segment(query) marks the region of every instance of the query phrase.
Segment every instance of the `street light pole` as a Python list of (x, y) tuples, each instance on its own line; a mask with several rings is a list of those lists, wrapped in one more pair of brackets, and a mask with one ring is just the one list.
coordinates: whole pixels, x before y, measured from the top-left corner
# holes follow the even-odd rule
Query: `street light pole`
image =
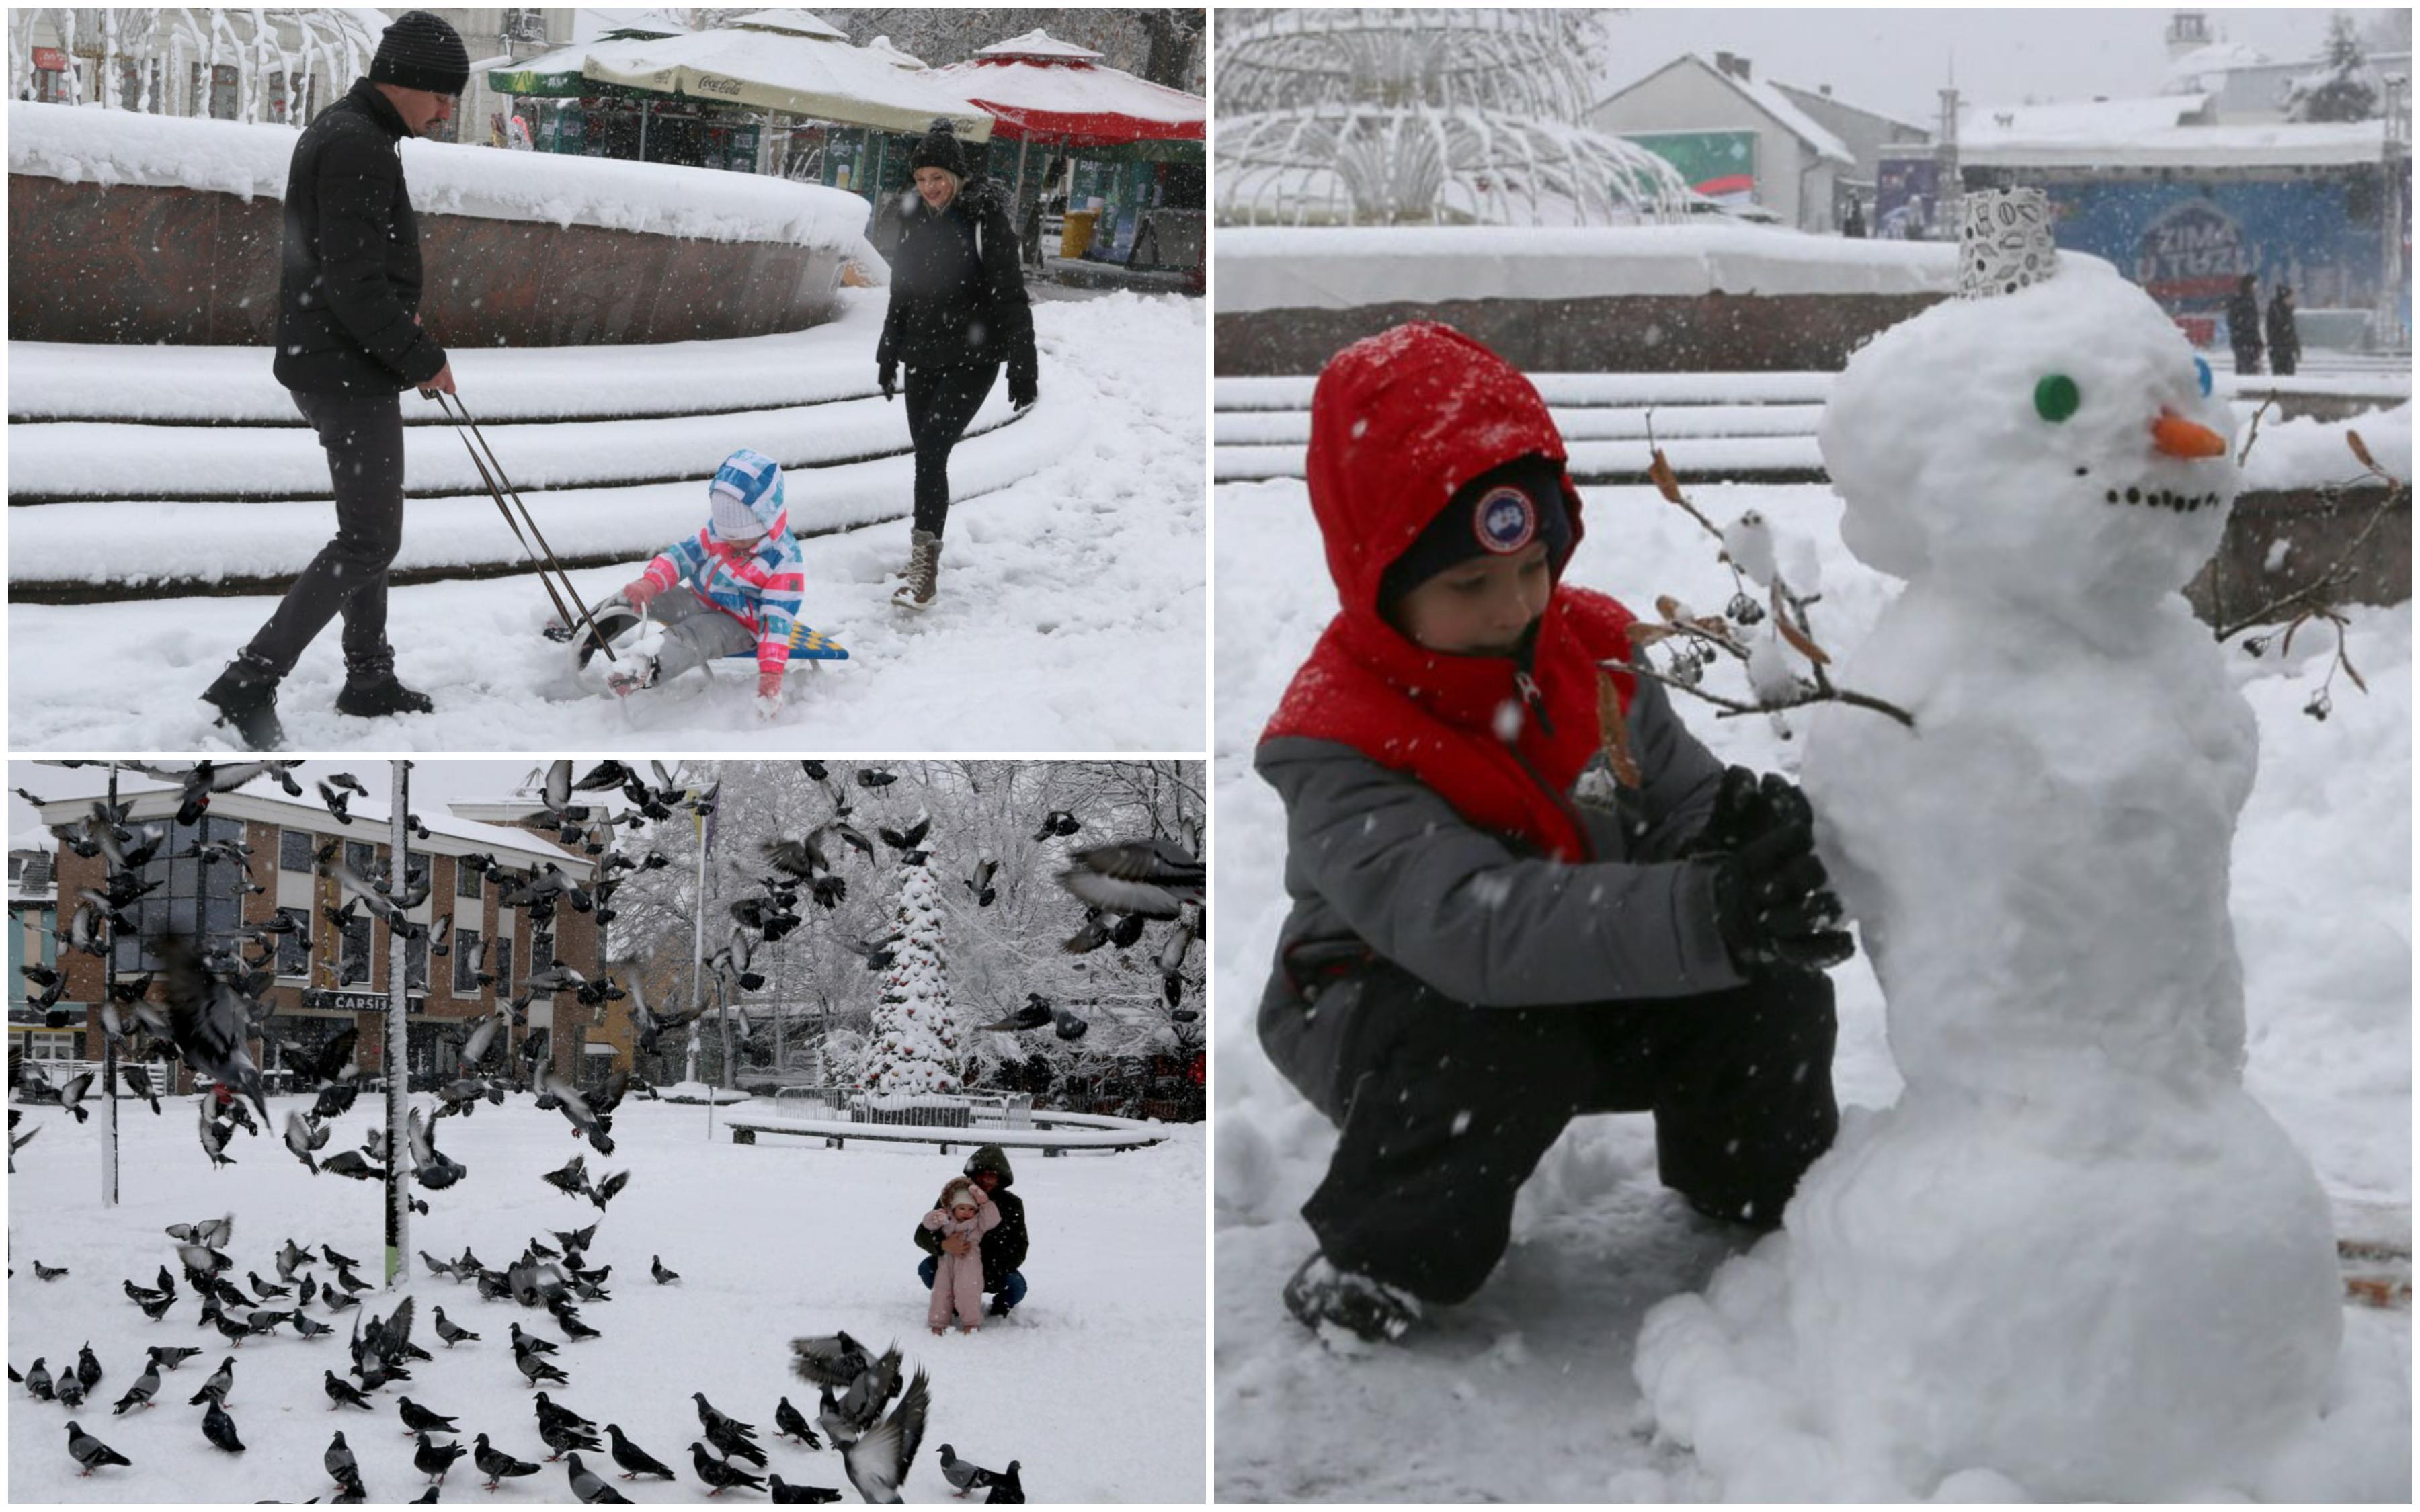
[[(116, 933), (113, 908), (102, 916), (103, 943), (101, 1018), (104, 1026), (104, 1044), (102, 1084), (106, 1099), (106, 1121), (102, 1135), (103, 1198), (106, 1206), (116, 1207), (119, 1201), (119, 1116), (117, 1036), (107, 1029), (113, 1018)], [(118, 764), (114, 761), (108, 764), (108, 806), (114, 812), (117, 803)]]
[[(408, 942), (405, 915), (399, 913), (390, 927), (390, 987), (385, 1026), (387, 1157), (386, 1166), (385, 1280), (390, 1289), (409, 1279), (408, 1106)], [(405, 897), (409, 884), (409, 761), (392, 762), (390, 898)]]

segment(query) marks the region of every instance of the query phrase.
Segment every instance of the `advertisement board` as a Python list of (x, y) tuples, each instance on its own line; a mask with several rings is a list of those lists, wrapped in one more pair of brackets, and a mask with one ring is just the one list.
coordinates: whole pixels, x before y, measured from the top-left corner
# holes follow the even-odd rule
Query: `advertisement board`
[(1624, 133), (1624, 139), (1665, 159), (1699, 193), (1727, 202), (1754, 200), (1757, 184), (1757, 133), (1750, 130)]

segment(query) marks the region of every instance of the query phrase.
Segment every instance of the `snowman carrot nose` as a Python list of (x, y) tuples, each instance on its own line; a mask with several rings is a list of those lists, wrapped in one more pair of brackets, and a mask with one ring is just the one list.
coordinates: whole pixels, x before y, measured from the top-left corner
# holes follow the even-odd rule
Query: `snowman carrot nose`
[(2165, 455), (2185, 458), (2199, 458), (2226, 455), (2227, 448), (2225, 439), (2210, 428), (2164, 409), (2151, 425), (2154, 447)]

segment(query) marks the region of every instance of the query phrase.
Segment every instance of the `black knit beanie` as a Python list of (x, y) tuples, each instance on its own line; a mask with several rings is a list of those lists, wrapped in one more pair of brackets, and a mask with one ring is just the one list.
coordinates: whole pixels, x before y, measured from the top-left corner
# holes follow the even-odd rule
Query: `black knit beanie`
[(1493, 469), (1463, 485), (1410, 546), (1388, 566), (1381, 579), (1379, 599), (1382, 611), (1389, 611), (1401, 598), (1437, 574), (1468, 560), (1486, 555), (1510, 555), (1543, 538), (1548, 546), (1548, 561), (1558, 574), (1572, 547), (1570, 520), (1562, 487), (1562, 466), (1532, 453)]
[(932, 167), (944, 169), (963, 180), (970, 175), (962, 146), (955, 137), (953, 124), (945, 118), (937, 118), (910, 152), (910, 171)]
[(385, 28), (369, 72), (371, 82), (458, 97), (468, 85), (471, 66), (466, 48), (458, 33), (446, 21), (427, 11), (410, 10)]

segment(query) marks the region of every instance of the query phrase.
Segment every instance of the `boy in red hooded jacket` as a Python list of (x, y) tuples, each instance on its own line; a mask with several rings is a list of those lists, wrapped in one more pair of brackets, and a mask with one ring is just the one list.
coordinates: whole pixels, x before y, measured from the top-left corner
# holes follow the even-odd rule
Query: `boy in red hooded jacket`
[[(1627, 671), (1629, 612), (1609, 597), (1558, 581), (1582, 534), (1580, 504), (1550, 412), (1529, 381), (1491, 351), (1447, 327), (1423, 322), (1355, 343), (1326, 364), (1314, 393), (1307, 481), (1342, 607), (1289, 687), (1256, 749), (1255, 767), (1287, 804), (1289, 913), (1257, 1026), (1271, 1060), (1341, 1131), (1327, 1177), (1302, 1210), (1320, 1245), (1284, 1288), (1287, 1307), (1310, 1327), (1339, 1325), (1369, 1340), (1400, 1335), (1427, 1304), (1463, 1301), (1485, 1280), (1506, 1247), (1516, 1192), (1572, 1118), (1584, 1112), (1652, 1111), (1662, 1179), (1704, 1212), (1768, 1227), (1838, 1126), (1829, 1072), (1836, 1026), (1826, 968), (1850, 954), (1801, 795), (1784, 779), (1724, 767), (1681, 725), (1657, 684)], [(1601, 756), (1600, 676), (1621, 705), (1638, 780), (1621, 786)]]

